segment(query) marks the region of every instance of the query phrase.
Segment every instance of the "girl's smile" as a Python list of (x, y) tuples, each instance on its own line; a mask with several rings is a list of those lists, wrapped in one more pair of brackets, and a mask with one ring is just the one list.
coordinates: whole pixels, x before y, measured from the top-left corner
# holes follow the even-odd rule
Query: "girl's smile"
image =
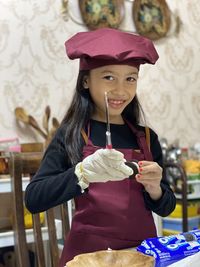
[(110, 107), (114, 109), (118, 109), (122, 107), (125, 102), (125, 100), (119, 100), (109, 99), (108, 97), (108, 103)]

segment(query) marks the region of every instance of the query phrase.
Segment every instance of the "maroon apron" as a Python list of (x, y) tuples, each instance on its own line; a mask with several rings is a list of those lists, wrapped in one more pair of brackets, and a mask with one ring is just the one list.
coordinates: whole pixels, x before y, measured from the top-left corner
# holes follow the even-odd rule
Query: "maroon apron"
[[(63, 267), (67, 261), (71, 260), (76, 255), (100, 250), (115, 249), (123, 249), (138, 246), (144, 239), (156, 236), (156, 230), (152, 214), (152, 212), (146, 208), (143, 196), (143, 186), (134, 179), (127, 178), (121, 181), (111, 181), (104, 183), (90, 183), (88, 192), (75, 198), (75, 206), (76, 210), (72, 222), (71, 230), (65, 242), (64, 247), (60, 261), (59, 267)], [(116, 149), (123, 153), (125, 158), (127, 161), (140, 160), (147, 160), (152, 161), (152, 155), (148, 148), (144, 133), (135, 129), (130, 123), (126, 122), (132, 131), (136, 136), (140, 151), (138, 152), (131, 149)], [(99, 147), (94, 146), (89, 138), (83, 149), (83, 156), (84, 158), (95, 152)]]

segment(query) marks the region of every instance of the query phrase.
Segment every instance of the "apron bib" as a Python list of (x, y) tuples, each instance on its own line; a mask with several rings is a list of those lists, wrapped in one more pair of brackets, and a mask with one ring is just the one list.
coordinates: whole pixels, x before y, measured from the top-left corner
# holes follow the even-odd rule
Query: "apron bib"
[[(100, 250), (115, 249), (121, 249), (138, 246), (144, 239), (156, 236), (156, 230), (151, 210), (146, 210), (143, 194), (143, 186), (135, 181), (137, 180), (128, 178), (121, 181), (111, 181), (104, 183), (96, 183), (90, 184), (88, 192), (75, 198), (75, 213), (73, 217), (71, 229), (65, 243), (59, 266), (63, 267), (69, 260), (73, 259), (76, 255)], [(137, 152), (132, 149), (116, 149), (123, 153), (125, 158), (128, 161), (139, 160), (147, 160), (152, 161), (152, 155), (148, 147), (144, 133), (135, 129), (127, 120), (126, 122), (132, 131), (136, 136), (140, 151)], [(83, 149), (83, 158), (84, 158), (90, 155), (100, 148), (93, 145), (91, 140), (88, 138), (87, 142)]]

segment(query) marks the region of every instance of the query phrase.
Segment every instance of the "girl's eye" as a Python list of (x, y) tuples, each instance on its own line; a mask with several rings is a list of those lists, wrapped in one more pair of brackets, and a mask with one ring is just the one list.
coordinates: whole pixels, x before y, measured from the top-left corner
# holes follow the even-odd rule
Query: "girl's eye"
[(133, 82), (137, 81), (137, 78), (135, 77), (128, 77), (127, 80), (129, 82)]
[(107, 80), (112, 81), (114, 80), (114, 77), (110, 75), (105, 75), (107, 76), (102, 77)]

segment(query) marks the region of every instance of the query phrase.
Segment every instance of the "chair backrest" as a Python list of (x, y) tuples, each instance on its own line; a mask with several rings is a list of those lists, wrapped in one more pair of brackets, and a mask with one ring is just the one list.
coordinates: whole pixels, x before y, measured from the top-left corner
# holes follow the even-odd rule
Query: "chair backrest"
[(44, 143), (39, 142), (36, 142), (32, 143), (22, 143), (21, 146), (21, 152), (43, 152), (44, 150)]
[[(33, 224), (30, 230), (25, 229), (24, 215), (23, 186), (23, 177), (29, 176), (31, 180), (31, 178), (36, 172), (43, 156), (42, 152), (35, 152), (33, 153), (11, 153), (10, 157), (9, 166), (11, 177), (12, 190), (13, 198), (13, 214), (14, 212), (13, 224), (15, 251), (16, 261), (17, 267), (28, 267), (32, 266), (30, 260), (28, 246), (27, 232), (32, 231), (34, 239), (33, 238), (34, 252), (35, 258), (37, 262), (35, 266), (42, 267), (50, 266), (54, 267), (58, 267), (59, 256), (58, 239), (58, 224), (60, 231), (61, 238), (63, 241), (66, 235), (69, 230), (69, 226), (68, 211), (67, 203), (56, 207), (56, 212), (60, 211), (59, 219), (56, 220), (55, 214), (55, 210), (53, 207), (45, 212), (45, 226), (42, 226), (40, 220), (40, 214), (33, 214), (32, 217)], [(48, 234), (46, 238), (47, 242), (46, 240), (44, 243), (45, 229)], [(47, 261), (46, 251), (49, 251), (50, 256)], [(59, 224), (54, 223), (59, 221)], [(47, 249), (47, 243), (49, 247)], [(49, 265), (49, 261), (51, 262)]]
[[(168, 181), (174, 192), (179, 194), (180, 196), (181, 194), (181, 199), (178, 199), (177, 197), (177, 204), (179, 201), (182, 205), (182, 230), (183, 232), (187, 232), (189, 230), (188, 225), (188, 209), (187, 190), (188, 185), (187, 182), (187, 175), (183, 167), (180, 163), (169, 162), (165, 162), (163, 166), (163, 170), (165, 178)], [(180, 181), (181, 187), (182, 188), (178, 188), (178, 185)]]

